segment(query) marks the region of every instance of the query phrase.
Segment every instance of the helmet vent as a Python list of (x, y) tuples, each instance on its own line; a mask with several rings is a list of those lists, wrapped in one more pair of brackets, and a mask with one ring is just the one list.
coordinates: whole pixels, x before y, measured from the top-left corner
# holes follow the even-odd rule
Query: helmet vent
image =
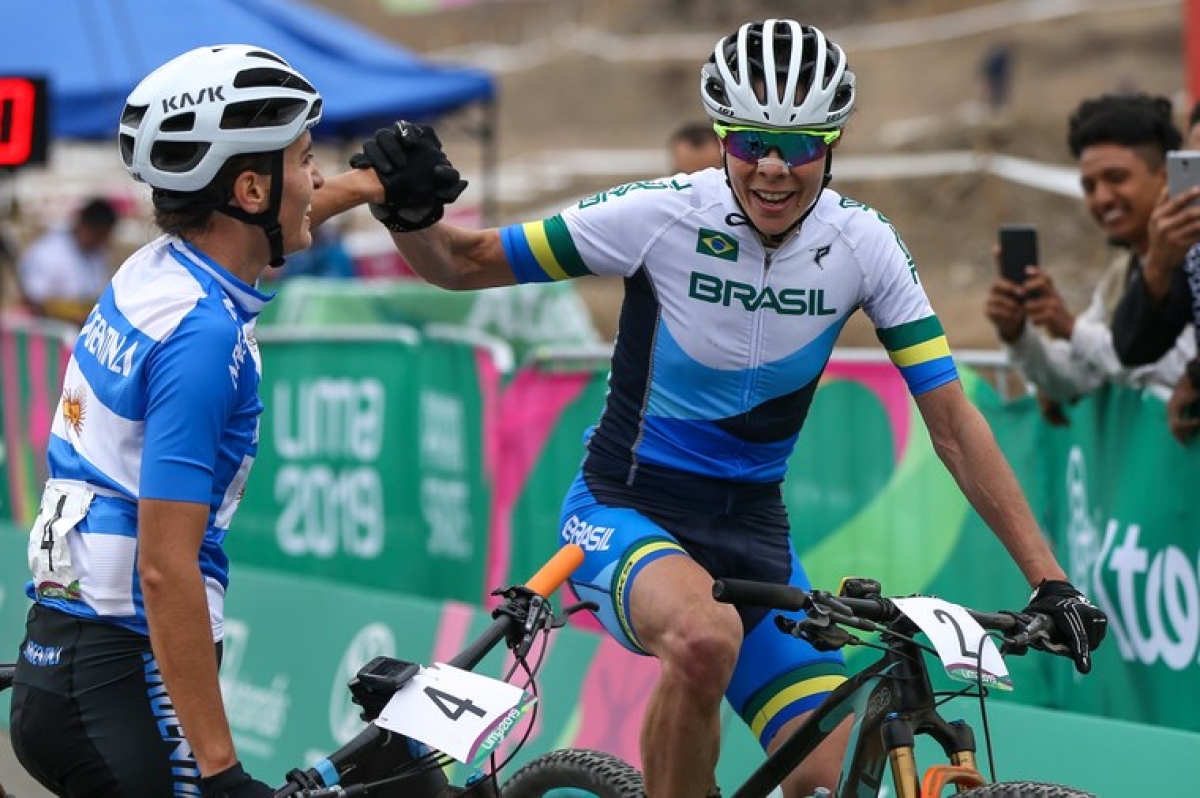
[(726, 92), (722, 81), (712, 76), (707, 76), (705, 82), (704, 91), (716, 102), (724, 106), (728, 106), (730, 102)]
[(158, 141), (153, 144), (150, 155), (150, 162), (153, 167), (161, 171), (171, 173), (185, 173), (191, 171), (201, 161), (211, 145), (204, 143)]
[(130, 167), (133, 162), (134, 138), (128, 134), (119, 133), (119, 148), (122, 159), (126, 167)]
[(288, 66), (287, 62), (275, 53), (263, 50), (249, 50), (244, 54), (248, 57), (255, 57), (268, 59), (286, 67)]
[(142, 121), (148, 109), (147, 105), (132, 105), (126, 104), (123, 110), (120, 122), (124, 125), (136, 128), (140, 127)]
[(267, 67), (257, 67), (242, 70), (234, 77), (233, 84), (235, 88), (274, 87), (292, 88), (308, 93), (316, 94), (315, 89), (306, 81), (295, 74), (284, 70)]
[(191, 131), (195, 126), (195, 114), (192, 112), (186, 112), (164, 119), (160, 127), (163, 132), (184, 132)]
[(273, 127), (287, 125), (308, 107), (309, 103), (302, 99), (294, 98), (273, 98), (265, 100), (250, 100), (230, 104), (224, 110), (220, 124), (221, 129), (229, 130)]

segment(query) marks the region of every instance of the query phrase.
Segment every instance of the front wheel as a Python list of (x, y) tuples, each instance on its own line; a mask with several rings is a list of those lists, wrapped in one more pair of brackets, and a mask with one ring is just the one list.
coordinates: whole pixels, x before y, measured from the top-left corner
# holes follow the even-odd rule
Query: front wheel
[(539, 756), (518, 770), (501, 788), (501, 798), (645, 798), (642, 777), (637, 769), (615, 756), (599, 751), (587, 749), (567, 749), (555, 751)]
[(1034, 782), (1003, 782), (983, 786), (957, 794), (955, 798), (1096, 798), (1093, 794), (1068, 787), (1054, 784)]

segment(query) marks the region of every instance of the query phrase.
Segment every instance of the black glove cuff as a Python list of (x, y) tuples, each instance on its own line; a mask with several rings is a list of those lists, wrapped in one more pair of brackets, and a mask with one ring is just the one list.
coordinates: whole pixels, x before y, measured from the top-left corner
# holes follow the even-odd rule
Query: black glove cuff
[(444, 214), (444, 206), (440, 204), (417, 210), (397, 207), (379, 203), (370, 203), (369, 208), (372, 215), (392, 233), (400, 233), (413, 232), (425, 229), (440, 221)]
[(1055, 597), (1078, 597), (1083, 595), (1070, 582), (1063, 580), (1042, 580), (1035, 588), (1030, 597), (1030, 602), (1040, 599)]
[(250, 780), (250, 778), (239, 761), (229, 768), (212, 776), (201, 778), (201, 788), (204, 795), (221, 795), (229, 789)]

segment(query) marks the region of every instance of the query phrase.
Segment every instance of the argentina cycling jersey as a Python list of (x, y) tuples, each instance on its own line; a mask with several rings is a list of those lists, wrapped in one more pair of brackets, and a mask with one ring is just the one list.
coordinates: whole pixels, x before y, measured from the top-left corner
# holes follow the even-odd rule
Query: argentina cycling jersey
[(711, 169), (691, 175), (629, 184), (592, 196), (550, 219), (502, 228), (501, 239), (509, 263), (519, 283), (557, 280), (592, 274), (624, 277), (625, 290), (605, 408), (598, 424), (589, 432), (587, 469), (632, 481), (637, 468), (646, 465), (726, 480), (773, 483), (782, 479), (821, 375), (846, 320), (861, 307), (915, 396), (958, 378), (948, 343), (918, 278), (914, 261), (891, 224), (875, 210), (826, 188), (801, 228), (777, 249), (768, 250), (742, 216), (720, 170)]
[(50, 490), (82, 487), (90, 499), (85, 514), (68, 537), (70, 562), (78, 579), (69, 590), (40, 591), (30, 582), (30, 597), (73, 615), (100, 618), (147, 635), (148, 631), (136, 565), (138, 498), (149, 498), (206, 504), (210, 509), (199, 565), (205, 581), (214, 639), (222, 638), (224, 593), (228, 580), (228, 560), (221, 546), (257, 450), (258, 421), (262, 408), (258, 395), (261, 367), (253, 331), (256, 316), (268, 299), (179, 238), (163, 236), (134, 253), (116, 274), (83, 326), (68, 364), (48, 448)]

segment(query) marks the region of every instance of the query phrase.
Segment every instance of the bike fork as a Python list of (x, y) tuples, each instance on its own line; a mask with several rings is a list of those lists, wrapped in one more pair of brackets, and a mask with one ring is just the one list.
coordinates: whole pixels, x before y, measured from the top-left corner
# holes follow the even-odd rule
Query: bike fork
[(882, 723), (882, 734), (884, 746), (887, 751), (896, 794), (897, 798), (920, 798), (920, 788), (914, 753), (914, 736), (912, 722), (900, 715), (889, 715)]
[(985, 785), (986, 781), (979, 772), (977, 766), (974, 735), (970, 726), (962, 720), (949, 722), (949, 730), (953, 744), (945, 747), (951, 762), (950, 766), (939, 765), (927, 769), (922, 785), (922, 796), (941, 796), (946, 786), (954, 785), (957, 792)]

